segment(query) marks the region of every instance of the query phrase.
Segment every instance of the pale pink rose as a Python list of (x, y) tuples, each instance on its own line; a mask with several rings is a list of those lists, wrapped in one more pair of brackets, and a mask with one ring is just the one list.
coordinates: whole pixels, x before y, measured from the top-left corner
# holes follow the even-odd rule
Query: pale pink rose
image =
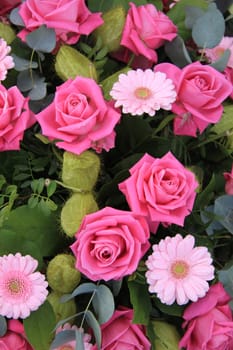
[(57, 87), (54, 100), (51, 104), (36, 116), (37, 119), (41, 126), (43, 134), (53, 140), (60, 140), (55, 144), (61, 148), (72, 153), (79, 154), (88, 149), (92, 148), (99, 152), (103, 149), (107, 151), (114, 146), (115, 138), (115, 133), (114, 128), (119, 121), (121, 116), (119, 111), (113, 107), (113, 103), (105, 101), (101, 90), (97, 83), (92, 79), (77, 76), (74, 80), (70, 79), (61, 85)]
[(183, 325), (186, 331), (179, 344), (180, 348), (183, 347), (187, 350), (233, 350), (233, 323), (232, 312), (229, 305), (230, 297), (224, 289), (221, 283), (216, 284), (211, 286), (206, 296), (191, 304), (185, 309), (183, 316), (185, 321)]
[(5, 15), (10, 12), (10, 11), (21, 3), (21, 0), (1, 0), (0, 11), (0, 16)]
[(129, 211), (118, 210), (110, 207), (107, 207), (91, 214), (86, 215), (78, 231), (75, 236), (76, 240), (71, 246), (72, 251), (76, 258), (76, 268), (86, 276), (93, 281), (101, 280), (102, 279), (106, 281), (113, 279), (118, 280), (133, 273), (136, 269), (140, 260), (145, 253), (149, 249), (150, 245), (148, 241), (149, 237), (149, 228), (144, 218)]
[(2, 337), (0, 337), (0, 349), (3, 350), (33, 350), (33, 349), (27, 340), (25, 334), (23, 325), (20, 321), (16, 320), (9, 320), (7, 323), (8, 328), (7, 329), (7, 333)]
[(100, 13), (91, 13), (87, 7), (84, 0), (59, 0), (61, 1), (53, 0), (26, 0), (21, 4), (19, 13), (26, 27), (17, 35), (24, 41), (27, 34), (45, 24), (48, 28), (52, 28), (56, 31), (57, 42), (62, 43), (73, 44), (77, 43), (81, 35), (88, 35), (95, 29), (103, 23)]
[[(133, 310), (127, 308), (119, 307), (119, 309), (115, 311), (113, 315), (109, 321), (101, 325), (102, 342), (101, 346), (101, 350), (108, 350), (119, 349), (140, 350), (151, 350), (151, 345), (146, 335), (145, 331), (145, 327), (141, 325), (133, 323)], [(93, 350), (97, 350), (97, 346), (93, 346)]]
[(24, 97), (16, 86), (11, 87), (7, 90), (4, 86), (0, 84), (0, 144), (0, 151), (15, 150), (20, 150), (20, 142), (23, 138), (25, 130), (33, 125), (36, 121), (34, 115), (30, 110), (28, 104), (28, 98)]
[(226, 36), (224, 37), (223, 37), (219, 44), (215, 47), (210, 49), (211, 48), (208, 48), (201, 50), (209, 60), (210, 62), (214, 62), (220, 59), (221, 57), (227, 49), (230, 50), (230, 55), (229, 59), (227, 63), (227, 67), (232, 68), (233, 68), (233, 37), (230, 37)]
[(191, 213), (196, 195), (195, 189), (199, 186), (193, 173), (187, 169), (175, 158), (171, 152), (169, 152), (161, 158), (155, 158), (146, 153), (130, 170), (130, 177), (119, 184), (119, 188), (125, 196), (129, 206), (132, 211), (145, 217), (149, 224), (152, 232), (156, 232), (157, 227), (159, 222), (165, 222), (167, 225), (172, 223), (183, 226), (185, 217)]
[(233, 165), (231, 171), (232, 172), (224, 172), (223, 175), (226, 182), (225, 183), (225, 192), (229, 195), (233, 195)]
[(153, 4), (142, 5), (137, 7), (134, 3), (130, 3), (130, 8), (127, 15), (122, 37), (121, 41), (121, 45), (126, 47), (136, 55), (141, 55), (146, 57), (150, 61), (157, 62), (157, 54), (155, 50), (163, 45), (167, 41), (172, 41), (177, 35), (177, 28), (171, 20), (162, 12), (157, 10)]
[(209, 65), (202, 65), (199, 61), (188, 65), (181, 69), (170, 63), (163, 63), (155, 66), (154, 70), (165, 72), (168, 78), (172, 79), (176, 87), (177, 99), (172, 106), (172, 110), (176, 117), (174, 120), (174, 135), (187, 135), (196, 137), (197, 130), (201, 134), (209, 124), (217, 123), (221, 118), (223, 111), (222, 103), (229, 97), (232, 92), (232, 84), (219, 72)]
[(7, 45), (7, 43), (4, 39), (0, 38), (0, 81), (2, 81), (6, 79), (8, 69), (10, 69), (14, 67), (14, 64), (12, 56), (8, 55), (10, 53), (11, 49), (11, 47)]

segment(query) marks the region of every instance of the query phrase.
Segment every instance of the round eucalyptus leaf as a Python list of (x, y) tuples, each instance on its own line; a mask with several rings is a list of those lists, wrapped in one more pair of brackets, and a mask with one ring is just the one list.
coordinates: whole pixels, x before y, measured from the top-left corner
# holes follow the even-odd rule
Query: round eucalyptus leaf
[(3, 337), (7, 331), (7, 323), (5, 317), (4, 317), (0, 315), (0, 337)]
[(43, 52), (48, 53), (52, 52), (56, 45), (56, 35), (54, 29), (50, 28), (48, 28), (44, 25), (41, 26), (41, 27), (28, 34), (26, 37), (26, 41), (29, 47), (36, 51), (40, 51)]

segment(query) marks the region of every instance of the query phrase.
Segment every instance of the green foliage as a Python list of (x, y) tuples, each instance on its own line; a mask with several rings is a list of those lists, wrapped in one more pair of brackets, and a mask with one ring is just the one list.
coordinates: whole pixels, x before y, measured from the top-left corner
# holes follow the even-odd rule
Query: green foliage
[(4, 176), (0, 174), (0, 228), (5, 220), (8, 219), (11, 210), (18, 196), (17, 190), (17, 186), (15, 185), (11, 185), (7, 184), (7, 182)]
[(221, 283), (222, 283), (228, 294), (232, 297), (233, 297), (233, 261), (230, 261), (224, 268), (218, 271), (218, 278)]
[(5, 220), (0, 230), (0, 255), (12, 253), (20, 252), (24, 255), (29, 254), (39, 261), (39, 267), (41, 268), (43, 264), (43, 258), (55, 254), (58, 249), (65, 244), (64, 238), (59, 233), (58, 224), (58, 212), (52, 212), (48, 215), (43, 212), (39, 207), (31, 208), (26, 205), (20, 206), (10, 212), (7, 220)]
[(0, 337), (3, 337), (7, 331), (7, 323), (5, 317), (4, 317), (0, 315)]
[(52, 308), (50, 304), (46, 301), (43, 305), (41, 305), (39, 309), (31, 313), (30, 316), (23, 321), (24, 326), (27, 338), (32, 346), (34, 350), (48, 350), (54, 336), (55, 320), (55, 316)]
[(150, 318), (150, 313), (152, 309), (152, 307), (148, 290), (148, 287), (144, 279), (144, 283), (140, 283), (136, 280), (128, 280), (128, 286), (130, 294), (130, 300), (134, 310), (134, 315), (133, 322), (137, 324), (141, 324), (148, 325)]
[(26, 41), (29, 47), (34, 50), (40, 52), (49, 53), (53, 51), (55, 47), (56, 43), (56, 37), (55, 30), (51, 28), (47, 28), (44, 24), (41, 27), (33, 31), (26, 36)]

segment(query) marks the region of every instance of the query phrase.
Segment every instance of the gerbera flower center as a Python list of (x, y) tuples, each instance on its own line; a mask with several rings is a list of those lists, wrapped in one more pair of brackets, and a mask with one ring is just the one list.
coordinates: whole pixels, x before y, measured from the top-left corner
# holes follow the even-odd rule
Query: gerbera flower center
[(23, 281), (19, 279), (15, 278), (13, 278), (7, 282), (7, 288), (9, 292), (13, 295), (21, 295), (23, 294), (25, 290), (25, 286)]
[(188, 272), (189, 272), (189, 268), (188, 264), (184, 261), (180, 260), (176, 261), (171, 265), (171, 272), (174, 278), (175, 277), (177, 279), (181, 279), (187, 276)]
[(140, 99), (144, 99), (142, 100), (149, 98), (151, 96), (151, 92), (148, 88), (144, 87), (138, 87), (134, 92), (135, 96)]

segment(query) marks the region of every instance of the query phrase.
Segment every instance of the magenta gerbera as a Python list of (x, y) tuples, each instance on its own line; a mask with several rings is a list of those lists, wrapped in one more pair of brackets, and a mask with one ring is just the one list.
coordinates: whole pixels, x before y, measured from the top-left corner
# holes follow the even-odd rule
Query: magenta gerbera
[(28, 317), (32, 311), (37, 310), (44, 302), (48, 293), (47, 289), (48, 284), (45, 280), (45, 276), (39, 272), (35, 272), (38, 265), (37, 261), (29, 255), (23, 256), (19, 253), (14, 254), (16, 255), (11, 254), (0, 257), (0, 315), (15, 319)]
[(155, 72), (150, 69), (142, 70), (138, 69), (136, 70), (131, 70), (126, 74), (120, 74), (117, 82), (113, 86), (110, 95), (115, 101), (115, 107), (119, 107), (122, 106), (123, 113), (129, 113), (133, 115), (141, 115), (144, 113), (154, 116), (159, 109), (171, 110), (171, 105), (176, 99), (176, 93), (174, 85), (171, 79), (167, 79), (166, 74), (161, 72)]
[(146, 265), (148, 269), (146, 273), (147, 282), (149, 285), (149, 291), (152, 293), (156, 293), (161, 302), (171, 306), (175, 301), (180, 305), (186, 304), (190, 300), (194, 302), (199, 298), (205, 295), (209, 288), (208, 281), (214, 279), (214, 269), (211, 256), (206, 247), (194, 247), (195, 239), (192, 235), (187, 235), (184, 239), (179, 233), (174, 237), (167, 237), (159, 242), (159, 244), (153, 245), (153, 253), (147, 258)]

